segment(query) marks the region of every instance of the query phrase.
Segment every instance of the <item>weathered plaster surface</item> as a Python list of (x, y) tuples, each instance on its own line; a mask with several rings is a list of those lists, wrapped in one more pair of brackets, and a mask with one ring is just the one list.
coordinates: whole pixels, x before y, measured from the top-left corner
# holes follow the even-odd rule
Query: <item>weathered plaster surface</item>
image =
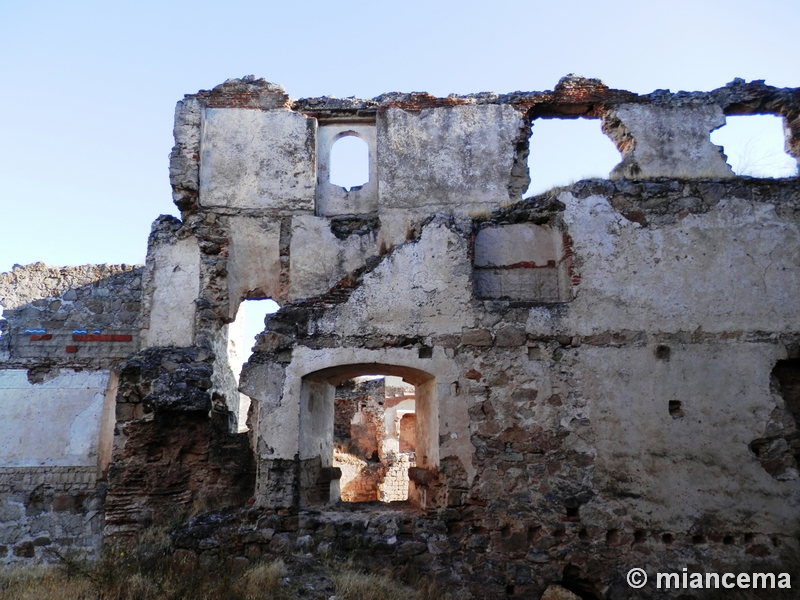
[(564, 217), (575, 243), (574, 252), (580, 258), (581, 288), (569, 309), (570, 329), (583, 336), (607, 330), (694, 331), (699, 328), (710, 333), (733, 331), (797, 331), (800, 302), (796, 292), (800, 284), (800, 266), (794, 250), (800, 242), (798, 223), (777, 215), (775, 203), (757, 203), (734, 197), (723, 198), (705, 214), (686, 214), (674, 224), (656, 228), (645, 227), (624, 218), (602, 197), (576, 198), (567, 192), (558, 197), (567, 207)]
[(451, 210), (462, 212), (481, 207), (494, 206), (509, 200), (509, 185), (517, 144), (524, 129), (522, 115), (508, 104), (427, 109), (415, 114), (393, 107), (378, 116), (378, 173), (381, 204), (393, 208), (404, 208), (413, 212), (427, 211), (436, 206), (448, 206)]
[(81, 371), (62, 370), (51, 373), (43, 382), (34, 384), (28, 381), (27, 370), (7, 370), (0, 372), (0, 414), (4, 415), (0, 422), (0, 467), (57, 466), (79, 466), (96, 467), (103, 404), (109, 373), (105, 371)]
[[(601, 493), (625, 494), (629, 516), (665, 530), (685, 530), (705, 520), (736, 524), (742, 528), (774, 534), (796, 527), (800, 497), (796, 470), (792, 481), (777, 481), (763, 469), (747, 445), (764, 434), (771, 414), (780, 401), (770, 393), (769, 374), (777, 359), (783, 358), (783, 350), (772, 344), (726, 344), (708, 345), (682, 344), (672, 346), (669, 360), (657, 360), (652, 347), (624, 348), (582, 348), (576, 352), (577, 378), (583, 380), (588, 415), (593, 423), (593, 443), (596, 452), (595, 484)], [(681, 401), (683, 416), (676, 418), (669, 413), (670, 401)], [(636, 473), (635, 477), (620, 478), (620, 472)]]
[(611, 178), (645, 179), (659, 177), (694, 178), (725, 178), (734, 176), (730, 166), (726, 164), (721, 148), (712, 144), (710, 140), (710, 132), (726, 124), (722, 108), (714, 105), (679, 109), (637, 104), (624, 104), (615, 107), (604, 116), (604, 129), (615, 142), (623, 156), (622, 162), (612, 170)]
[(188, 237), (155, 247), (151, 254), (152, 268), (152, 289), (149, 307), (149, 321), (143, 331), (143, 347), (164, 346), (190, 346), (194, 339), (195, 315), (195, 301), (198, 296), (200, 281), (200, 254), (196, 238)]
[(253, 208), (313, 211), (316, 180), (314, 138), (317, 123), (294, 112), (285, 110), (266, 111), (243, 109), (207, 109), (204, 116), (201, 143), (200, 180), (200, 204), (206, 207)]
[(372, 231), (361, 234), (351, 235), (340, 241), (332, 232), (330, 221), (324, 218), (307, 215), (300, 215), (292, 219), (292, 238), (290, 250), (290, 269), (291, 277), (289, 295), (291, 300), (321, 295), (326, 292), (347, 275), (364, 266), (368, 257), (377, 255), (376, 233)]

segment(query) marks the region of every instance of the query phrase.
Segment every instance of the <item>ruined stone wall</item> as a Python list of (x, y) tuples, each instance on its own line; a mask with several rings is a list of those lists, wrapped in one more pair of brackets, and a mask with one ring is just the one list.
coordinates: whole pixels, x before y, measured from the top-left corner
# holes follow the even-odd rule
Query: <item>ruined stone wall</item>
[[(178, 104), (170, 176), (181, 219), (162, 217), (154, 223), (143, 273), (139, 344), (118, 368), (117, 431), (108, 484), (108, 533), (128, 533), (188, 510), (197, 500), (255, 506), (202, 526), (179, 544), (196, 551), (234, 554), (319, 545), (351, 537), (396, 565), (409, 563), (447, 576), (466, 597), (537, 597), (555, 581), (589, 598), (625, 598), (624, 574), (646, 558), (651, 571), (782, 569), (798, 550), (800, 489), (795, 375), (799, 344), (800, 224), (798, 179), (736, 178), (708, 136), (728, 115), (769, 113), (784, 117), (788, 152), (797, 158), (800, 91), (737, 81), (712, 92), (638, 95), (570, 75), (551, 91), (435, 98), (426, 94), (387, 94), (371, 100), (319, 98), (291, 101), (280, 86), (248, 77), (188, 96)], [(339, 483), (333, 458), (335, 387), (343, 381), (374, 372), (401, 377), (416, 388), (416, 465), (409, 468), (411, 512), (376, 517), (374, 527), (330, 504)], [(607, 180), (589, 180), (523, 200), (531, 124), (542, 118), (598, 118), (622, 158)], [(242, 299), (274, 298), (282, 309), (270, 318), (237, 384), (228, 359), (229, 329)], [(343, 134), (360, 136), (370, 148), (369, 184), (348, 192), (327, 182), (331, 144)], [(247, 434), (235, 434), (238, 390), (252, 398)], [(15, 351), (19, 332), (1, 339), (6, 357)], [(225, 538), (228, 525), (250, 533)]]
[(108, 367), (138, 349), (139, 335), (138, 319), (142, 293), (142, 268), (123, 265), (90, 265), (78, 267), (52, 267), (38, 263), (26, 266), (16, 265), (11, 272), (0, 274), (0, 303), (4, 308), (0, 346), (0, 359), (5, 368), (48, 365)]
[[(269, 324), (243, 374), (243, 389), (258, 402), (256, 502), (265, 507), (303, 506), (271, 482), (303, 487), (302, 479), (286, 478), (293, 455), (309, 462), (319, 451), (292, 433), (307, 426), (303, 391), (376, 370), (401, 375), (419, 387), (417, 466), (409, 470), (413, 504), (427, 511), (447, 511), (446, 553), (461, 581), (475, 582), (478, 597), (538, 594), (556, 580), (596, 597), (618, 594), (622, 575), (645, 555), (663, 568), (699, 563), (706, 570), (774, 564), (796, 551), (798, 481), (793, 456), (796, 425), (770, 378), (776, 364), (797, 352), (797, 180), (736, 179), (708, 135), (730, 114), (773, 112), (784, 116), (790, 139), (798, 92), (737, 81), (713, 93), (636, 95), (609, 89), (595, 81), (566, 78), (553, 92), (438, 98), (421, 95), (384, 96), (371, 101), (323, 99), (299, 100), (291, 108), (316, 122), (318, 141), (341, 119), (357, 120), (363, 140), (375, 119), (376, 187), (353, 196), (334, 194), (318, 180), (316, 214), (293, 215), (288, 229), (289, 285), (279, 293), (284, 304)], [(599, 118), (623, 157), (608, 180), (588, 181), (522, 201), (528, 125), (537, 118)], [(248, 178), (228, 181), (234, 201), (255, 211), (287, 211), (287, 204), (266, 188), (256, 193), (250, 182), (260, 177), (255, 161), (228, 156)], [(225, 89), (258, 102), (249, 82), (232, 82), (197, 99), (214, 104)], [(297, 169), (323, 169), (327, 147), (317, 142), (317, 156), (295, 157)], [(211, 162), (199, 186), (199, 206), (216, 173)], [(313, 139), (313, 124), (308, 124), (296, 141)], [(231, 99), (215, 105), (215, 119)]]
[(51, 267), (38, 263), (26, 266), (15, 266), (11, 272), (0, 274), (0, 303), (5, 308), (0, 326), (0, 512), (0, 561), (7, 563), (54, 559), (56, 552), (98, 556), (104, 523), (103, 501), (105, 481), (111, 456), (114, 419), (115, 369), (139, 344), (138, 318), (142, 291), (142, 268), (123, 265), (90, 265), (78, 267)]

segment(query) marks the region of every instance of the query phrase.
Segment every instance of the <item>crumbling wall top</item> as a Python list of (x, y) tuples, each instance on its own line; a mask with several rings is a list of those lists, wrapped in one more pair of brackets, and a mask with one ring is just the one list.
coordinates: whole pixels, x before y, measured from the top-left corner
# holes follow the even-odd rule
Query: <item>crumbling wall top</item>
[(210, 90), (202, 90), (186, 98), (197, 97), (209, 107), (252, 108), (288, 108), (314, 116), (345, 114), (365, 115), (394, 107), (415, 111), (431, 108), (481, 104), (509, 104), (524, 109), (530, 109), (535, 116), (568, 118), (582, 116), (598, 116), (597, 110), (625, 103), (651, 104), (664, 107), (681, 107), (716, 104), (728, 115), (769, 113), (782, 114), (792, 118), (800, 114), (800, 88), (778, 88), (768, 85), (762, 80), (746, 81), (737, 77), (725, 86), (709, 92), (656, 90), (649, 94), (640, 95), (633, 92), (608, 87), (601, 80), (570, 74), (561, 79), (553, 90), (503, 93), (485, 92), (439, 97), (423, 92), (395, 92), (385, 93), (371, 99), (341, 98), (326, 96), (291, 100), (282, 86), (249, 76), (238, 79), (230, 79)]

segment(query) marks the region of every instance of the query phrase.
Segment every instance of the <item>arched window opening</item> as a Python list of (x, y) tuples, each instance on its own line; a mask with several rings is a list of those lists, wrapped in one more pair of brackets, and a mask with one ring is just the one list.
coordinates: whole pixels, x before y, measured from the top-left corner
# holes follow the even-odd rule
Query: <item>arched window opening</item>
[(792, 177), (798, 174), (797, 160), (784, 152), (784, 142), (783, 119), (775, 115), (747, 115), (743, 116), (727, 116), (725, 125), (711, 134), (711, 142), (722, 147), (728, 162), (736, 175), (766, 178)]
[(349, 191), (364, 185), (369, 182), (369, 150), (367, 144), (359, 137), (351, 133), (345, 133), (334, 142), (330, 152), (330, 183), (344, 188)]
[[(265, 329), (265, 320), (267, 315), (274, 314), (279, 309), (279, 305), (270, 298), (260, 300), (245, 300), (241, 302), (237, 312), (235, 321), (228, 325), (228, 364), (233, 375), (237, 388), (240, 374), (244, 363), (248, 361), (252, 353), (256, 336)], [(249, 430), (246, 424), (251, 399), (235, 390), (229, 394), (229, 407), (235, 418), (235, 431), (242, 432)]]
[(416, 425), (415, 421), (416, 391), (414, 386), (395, 376), (366, 376), (344, 381), (335, 388), (333, 466), (341, 469), (342, 475), (339, 481), (341, 500), (347, 502), (379, 501), (384, 502), (407, 501), (409, 487), (408, 468), (416, 466)]
[(523, 197), (530, 197), (543, 193), (555, 187), (570, 185), (580, 180), (595, 178), (607, 179), (611, 170), (621, 161), (621, 155), (612, 141), (601, 131), (601, 120), (577, 119), (538, 119), (533, 122), (528, 161), (528, 166), (531, 183)]

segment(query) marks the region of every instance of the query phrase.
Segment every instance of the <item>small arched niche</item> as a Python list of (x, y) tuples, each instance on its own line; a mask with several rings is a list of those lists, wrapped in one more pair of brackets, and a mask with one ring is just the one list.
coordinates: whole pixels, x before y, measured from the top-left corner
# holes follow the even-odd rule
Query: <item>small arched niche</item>
[(320, 124), (317, 135), (317, 169), (316, 212), (318, 216), (333, 216), (347, 214), (368, 214), (377, 211), (377, 182), (376, 135), (374, 123), (334, 123), (332, 124)]
[[(301, 504), (308, 506), (344, 501), (394, 501), (407, 499), (412, 505), (426, 507), (426, 491), (409, 480), (407, 473), (390, 475), (392, 480), (388, 485), (385, 478), (374, 482), (374, 495), (363, 482), (355, 482), (365, 488), (360, 493), (354, 489), (341, 493), (359, 474), (345, 472), (345, 479), (341, 478), (343, 458), (341, 440), (337, 440), (337, 428), (365, 432), (380, 428), (384, 433), (375, 436), (375, 463), (384, 463), (388, 470), (412, 466), (432, 470), (437, 469), (439, 460), (438, 437), (438, 406), (435, 376), (411, 367), (380, 364), (353, 364), (327, 368), (305, 376), (301, 388), (299, 441)], [(352, 382), (375, 380), (379, 378), (385, 380), (378, 398), (371, 401), (357, 397), (346, 400), (356, 404), (355, 409), (337, 417), (337, 392)], [(408, 464), (410, 455), (398, 461), (399, 468), (388, 455), (393, 452), (400, 454), (400, 422), (405, 415), (414, 413), (413, 465)], [(346, 454), (368, 453), (373, 440), (363, 438), (352, 442), (357, 451)], [(407, 491), (402, 493), (395, 489), (399, 479), (408, 483)], [(396, 402), (386, 400), (397, 395), (393, 388), (403, 389), (403, 398)], [(407, 429), (404, 435), (407, 444), (411, 435)], [(359, 427), (372, 421), (372, 427)], [(365, 415), (370, 411), (381, 415)]]

